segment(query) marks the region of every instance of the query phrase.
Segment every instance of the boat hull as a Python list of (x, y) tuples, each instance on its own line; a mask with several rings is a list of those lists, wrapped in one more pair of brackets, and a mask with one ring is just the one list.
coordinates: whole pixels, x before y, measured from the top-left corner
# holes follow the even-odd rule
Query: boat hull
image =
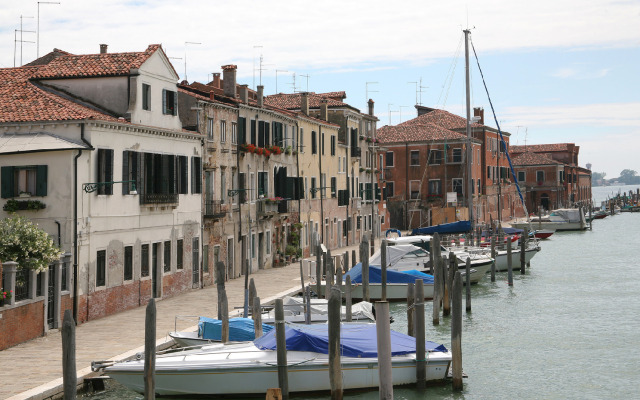
[[(496, 257), (496, 271), (508, 271), (508, 253), (505, 251), (499, 251)], [(514, 250), (512, 253), (512, 269), (519, 269), (520, 265), (520, 251)], [(528, 263), (536, 255), (540, 248), (530, 248), (525, 251), (525, 262)]]
[[(386, 288), (387, 300), (406, 300), (407, 296), (407, 284), (402, 283), (398, 284), (394, 283), (388, 283)], [(369, 286), (370, 301), (381, 300), (382, 296), (382, 285), (378, 283), (370, 283)], [(351, 295), (353, 299), (363, 299), (363, 288), (362, 284), (352, 285)], [(433, 283), (424, 283), (424, 291), (425, 299), (433, 299)], [(322, 282), (321, 287), (322, 293), (324, 293), (326, 283)], [(345, 294), (345, 288), (343, 284), (342, 286), (343, 298)]]
[[(198, 361), (197, 356), (174, 356), (164, 359), (160, 357), (156, 358), (155, 386), (156, 394), (167, 396), (218, 395), (263, 395), (268, 388), (278, 387), (278, 372), (275, 351), (260, 351), (254, 347), (240, 353), (220, 351), (212, 358), (210, 354), (206, 356), (207, 361)], [(290, 351), (288, 355), (288, 379), (290, 392), (314, 392), (330, 390), (328, 360), (327, 355), (317, 353)], [(377, 358), (361, 358), (341, 357), (343, 384), (344, 390), (378, 388), (378, 369)], [(144, 392), (144, 360), (137, 360), (114, 365), (105, 370), (109, 375), (125, 386), (139, 393)], [(416, 368), (415, 353), (407, 355), (392, 357), (392, 376), (394, 385), (404, 385), (416, 383)], [(427, 364), (427, 382), (444, 381), (451, 358), (451, 352), (441, 353), (428, 353)], [(242, 361), (235, 362), (233, 357), (242, 357)]]

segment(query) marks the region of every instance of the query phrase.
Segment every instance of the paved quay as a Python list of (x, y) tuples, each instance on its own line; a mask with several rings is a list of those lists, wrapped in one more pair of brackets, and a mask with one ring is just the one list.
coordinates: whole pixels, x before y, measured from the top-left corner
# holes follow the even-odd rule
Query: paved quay
[[(44, 399), (61, 391), (62, 383), (62, 361), (61, 334), (59, 330), (53, 330), (47, 335), (13, 347), (0, 352), (0, 399), (16, 400), (29, 399)], [(144, 351), (144, 331), (146, 306), (144, 306), (78, 325), (76, 329), (76, 367), (79, 378), (91, 373), (90, 367), (91, 361), (101, 360), (122, 359)], [(192, 290), (167, 299), (156, 299), (157, 317), (157, 333), (158, 345), (170, 340), (166, 333), (174, 330), (175, 316), (208, 316), (215, 317), (217, 313), (217, 292), (214, 284), (203, 289)], [(258, 271), (250, 276), (254, 281), (261, 303), (265, 304), (300, 289), (299, 262), (284, 267)], [(243, 305), (244, 287), (244, 277), (225, 282), (231, 317), (241, 312), (235, 308)], [(195, 330), (195, 319), (177, 321), (177, 330)], [(334, 256), (346, 251), (357, 250), (357, 246), (350, 246), (332, 251)], [(305, 273), (305, 282), (308, 282), (308, 269)]]

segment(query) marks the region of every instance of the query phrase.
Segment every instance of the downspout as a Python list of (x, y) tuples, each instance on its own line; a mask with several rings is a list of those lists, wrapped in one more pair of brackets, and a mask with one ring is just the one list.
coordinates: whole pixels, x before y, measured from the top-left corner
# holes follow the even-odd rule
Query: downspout
[(349, 143), (347, 147), (346, 157), (349, 159), (346, 163), (346, 187), (348, 195), (347, 198), (348, 200), (346, 206), (346, 222), (347, 220), (346, 228), (346, 232), (344, 232), (346, 239), (346, 246), (349, 246), (349, 234), (351, 230), (349, 214), (349, 207), (351, 200), (351, 196), (349, 196), (350, 193), (349, 168), (348, 168), (351, 164), (351, 141), (350, 132), (346, 125), (345, 121), (345, 139), (347, 139)]
[[(320, 193), (320, 201), (321, 223), (320, 222), (321, 230), (321, 243), (324, 243), (324, 232), (325, 226), (323, 210), (323, 193), (324, 189), (322, 179), (322, 160), (324, 140), (323, 142), (322, 137), (321, 124), (318, 125), (319, 130), (318, 135), (318, 151), (319, 161), (320, 187), (319, 185)], [(329, 246), (326, 247), (329, 248)]]
[[(76, 326), (78, 323), (78, 306), (79, 302), (78, 291), (78, 254), (79, 250), (78, 241), (78, 166), (78, 160), (82, 153), (82, 149), (80, 149), (78, 153), (74, 158), (74, 199), (73, 203), (74, 211), (74, 254), (73, 277), (73, 283), (74, 281), (73, 290), (74, 297), (73, 304), (73, 315)], [(84, 136), (85, 128), (85, 124), (84, 122), (80, 124), (81, 134), (81, 140), (92, 150), (92, 144), (86, 140)]]
[(409, 194), (409, 199), (405, 199), (405, 223), (406, 229), (409, 229), (408, 222), (409, 221), (408, 216), (408, 207), (410, 199), (409, 184), (409, 166), (408, 161), (409, 163), (409, 156), (408, 143), (409, 142), (405, 143), (405, 164), (406, 168), (405, 183), (405, 197), (408, 192)]

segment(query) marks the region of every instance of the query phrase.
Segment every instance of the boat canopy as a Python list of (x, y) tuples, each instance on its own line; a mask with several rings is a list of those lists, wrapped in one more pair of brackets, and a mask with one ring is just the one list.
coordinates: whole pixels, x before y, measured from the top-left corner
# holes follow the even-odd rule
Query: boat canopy
[[(340, 341), (341, 355), (348, 357), (359, 357), (366, 358), (377, 357), (377, 340), (375, 324), (342, 324), (340, 330)], [(328, 324), (309, 325), (293, 324), (285, 325), (286, 348), (290, 351), (304, 351), (328, 354)], [(416, 341), (413, 337), (391, 330), (391, 352), (392, 356), (416, 353)], [(254, 341), (255, 346), (262, 350), (276, 350), (276, 338), (275, 329)], [(436, 343), (427, 341), (425, 347), (428, 352), (448, 352), (445, 347)]]
[[(506, 227), (502, 227), (502, 232), (503, 230), (504, 234), (509, 235), (521, 234), (525, 231), (522, 229)], [(482, 231), (482, 235), (483, 237), (487, 237), (489, 236), (489, 232), (485, 230)]]
[[(417, 271), (411, 271), (411, 273), (404, 271), (387, 270), (387, 283), (415, 283), (415, 279), (423, 279), (423, 283), (433, 283), (434, 281), (433, 277), (434, 276)], [(348, 272), (344, 275), (343, 279), (346, 279), (346, 276), (351, 276), (351, 283), (362, 283), (362, 264), (358, 263)], [(379, 266), (369, 265), (369, 283), (381, 283), (382, 279), (381, 269)]]
[(460, 221), (449, 223), (420, 228), (413, 229), (411, 235), (423, 235), (427, 234), (432, 235), (435, 233), (443, 234), (447, 234), (464, 233), (471, 231), (471, 222), (467, 220), (468, 221)]
[[(253, 320), (248, 318), (231, 318), (229, 321), (229, 341), (252, 341), (255, 337), (255, 333)], [(200, 338), (212, 340), (221, 340), (222, 322), (219, 320), (200, 316), (198, 326), (198, 335)], [(262, 324), (263, 333), (267, 333), (273, 329), (273, 326)]]
[[(414, 260), (419, 258), (424, 259), (429, 259), (429, 253), (417, 246), (410, 244), (400, 244), (387, 247), (387, 266), (392, 267), (401, 260)], [(381, 255), (381, 250), (377, 250), (369, 260), (369, 265), (378, 266), (382, 266)]]

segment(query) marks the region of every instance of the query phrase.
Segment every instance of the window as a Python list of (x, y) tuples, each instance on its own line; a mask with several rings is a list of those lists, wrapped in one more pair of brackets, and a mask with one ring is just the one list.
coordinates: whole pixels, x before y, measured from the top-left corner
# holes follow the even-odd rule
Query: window
[(435, 150), (431, 149), (429, 155), (429, 164), (432, 165), (438, 165), (442, 163), (442, 151), (440, 150)]
[(192, 164), (191, 162), (192, 172), (192, 191), (191, 189), (192, 194), (197, 194), (202, 193), (202, 178), (201, 157), (191, 157)]
[(386, 153), (386, 167), (393, 167), (394, 165), (394, 153), (393, 151), (389, 151), (387, 152)]
[(203, 248), (203, 263), (202, 261), (203, 267), (203, 273), (208, 273), (209, 271), (209, 247), (208, 245), (204, 245)]
[(452, 149), (452, 162), (455, 163), (461, 163), (462, 161), (462, 149), (460, 148), (456, 148)]
[(558, 171), (559, 177), (560, 184), (561, 183), (565, 182), (564, 181), (564, 171)]
[(419, 150), (412, 150), (410, 153), (410, 165), (413, 166), (418, 166), (420, 165), (419, 158)]
[(315, 131), (312, 131), (311, 134), (311, 140), (312, 154), (317, 154), (317, 142), (316, 137), (317, 135)]
[(477, 149), (477, 164), (480, 165), (481, 157), (480, 149)]
[(331, 197), (334, 198), (336, 197), (337, 189), (337, 181), (336, 177), (331, 177)]
[(22, 166), (18, 167), (12, 166), (5, 166), (1, 168), (1, 192), (2, 198), (10, 198), (19, 196), (22, 193), (29, 193), (38, 196), (47, 196), (47, 165), (37, 165), (35, 166)]
[(106, 250), (101, 250), (97, 252), (96, 269), (96, 287), (105, 286), (106, 282)]
[(163, 89), (163, 115), (170, 115), (177, 116), (177, 96), (176, 92), (171, 90)]
[(266, 232), (266, 237), (265, 250), (267, 255), (269, 255), (271, 252), (271, 232), (269, 231)]
[(416, 180), (412, 180), (411, 182), (410, 180), (410, 199), (420, 199), (420, 181)]
[(123, 173), (122, 178), (123, 181), (135, 181), (130, 183), (124, 183), (120, 186), (122, 186), (122, 194), (128, 194), (134, 190), (134, 189), (138, 190), (137, 182), (138, 172), (138, 163), (139, 153), (134, 152), (125, 150), (123, 153), (123, 160), (122, 169)]
[(124, 249), (124, 279), (125, 281), (132, 280), (133, 276), (133, 247), (131, 246), (126, 246)]
[(165, 273), (171, 271), (171, 242), (169, 241), (165, 241), (164, 244), (164, 254), (163, 263), (164, 261), (163, 268)]
[(142, 83), (142, 106), (143, 110), (150, 110), (151, 106), (150, 102), (151, 96), (151, 92), (150, 85)]
[(177, 156), (178, 164), (177, 179), (178, 177), (178, 194), (188, 194), (188, 156)]
[(442, 180), (436, 179), (432, 180), (429, 180), (429, 195), (434, 196), (438, 196), (442, 194), (441, 181)]
[(177, 258), (177, 262), (176, 265), (178, 270), (183, 269), (183, 239), (179, 239), (178, 241), (177, 239), (177, 247), (176, 254)]
[(237, 144), (237, 128), (238, 124), (236, 122), (232, 122), (232, 135), (231, 140), (232, 144)]
[(310, 197), (313, 199), (317, 198), (316, 197), (316, 177), (311, 177), (311, 182)]
[(335, 156), (336, 152), (336, 139), (335, 135), (331, 135), (331, 156)]
[(536, 180), (539, 184), (543, 182), (545, 180), (544, 171), (536, 171)]
[(325, 153), (325, 135), (326, 134), (322, 133), (321, 140), (321, 152), (323, 156)]
[(461, 178), (455, 178), (453, 179), (452, 180), (452, 185), (453, 191), (455, 191), (459, 197), (463, 195), (463, 179)]
[(477, 188), (478, 194), (481, 194), (481, 179), (478, 179), (477, 182)]
[[(114, 153), (113, 149), (98, 149), (98, 158), (97, 173), (96, 182), (113, 182), (113, 155)], [(113, 195), (113, 183), (108, 185), (100, 185), (97, 191), (97, 194), (106, 195)]]
[(251, 236), (251, 259), (256, 258), (256, 247), (255, 245), (256, 237), (255, 233), (252, 233)]
[(268, 196), (268, 172), (258, 172), (258, 195)]
[(326, 175), (325, 173), (321, 173), (320, 180), (320, 188), (322, 196), (326, 198), (326, 186), (327, 188), (326, 181)]
[(342, 173), (343, 172), (342, 169), (342, 158), (340, 155), (338, 158), (338, 173)]
[(304, 152), (304, 133), (303, 128), (300, 128), (299, 131), (299, 152), (302, 153)]
[(392, 197), (395, 195), (394, 190), (394, 182), (391, 181), (390, 183), (389, 180), (386, 184), (386, 197)]
[(252, 171), (249, 175), (250, 183), (249, 197), (251, 201), (254, 201), (256, 198), (256, 186), (255, 175)]
[(225, 143), (226, 141), (226, 122), (225, 120), (221, 120), (220, 123), (220, 141), (221, 143)]
[(518, 175), (517, 176), (518, 182), (525, 182), (526, 178), (526, 174), (525, 171), (518, 171)]
[(149, 244), (142, 244), (141, 247), (141, 277), (148, 277), (149, 275)]
[(209, 117), (208, 119), (207, 117), (207, 139), (211, 141), (214, 139), (214, 118)]

